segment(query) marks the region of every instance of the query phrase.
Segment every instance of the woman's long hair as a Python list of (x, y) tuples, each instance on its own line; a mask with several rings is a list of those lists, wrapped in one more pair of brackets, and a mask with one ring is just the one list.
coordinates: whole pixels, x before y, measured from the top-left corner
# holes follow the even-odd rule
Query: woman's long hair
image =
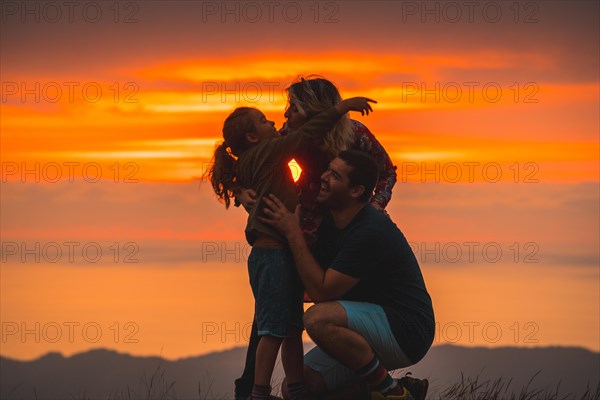
[[(311, 75), (305, 78), (300, 77), (288, 87), (288, 104), (294, 102), (298, 107), (300, 112), (305, 114), (309, 119), (339, 103), (342, 99), (337, 87), (327, 79), (315, 75)], [(355, 136), (349, 116), (346, 113), (338, 122), (334, 128), (326, 134), (321, 149), (335, 156), (341, 152), (350, 148), (355, 139)]]
[(254, 132), (255, 128), (252, 121), (249, 117), (250, 111), (255, 109), (248, 107), (239, 107), (232, 112), (225, 121), (222, 132), (224, 141), (216, 147), (212, 161), (207, 174), (213, 188), (219, 199), (225, 203), (225, 207), (229, 208), (233, 194), (231, 187), (235, 180), (235, 165), (237, 158), (251, 145), (247, 140), (245, 135), (250, 132)]

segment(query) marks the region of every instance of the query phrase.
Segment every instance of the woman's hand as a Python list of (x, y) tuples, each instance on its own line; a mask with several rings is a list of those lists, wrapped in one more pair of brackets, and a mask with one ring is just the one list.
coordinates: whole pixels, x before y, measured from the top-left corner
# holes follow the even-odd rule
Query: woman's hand
[(283, 203), (274, 195), (271, 194), (267, 197), (262, 197), (267, 206), (264, 211), (268, 218), (258, 217), (260, 221), (272, 226), (285, 236), (288, 237), (299, 232), (302, 233), (300, 222), (300, 205), (297, 205), (294, 213), (291, 213)]

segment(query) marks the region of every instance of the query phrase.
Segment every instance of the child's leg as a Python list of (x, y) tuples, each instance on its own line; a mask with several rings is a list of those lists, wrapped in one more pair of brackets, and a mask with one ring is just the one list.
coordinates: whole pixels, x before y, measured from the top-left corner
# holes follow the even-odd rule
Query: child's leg
[(285, 333), (285, 325), (280, 327), (279, 318), (281, 313), (279, 309), (282, 286), (277, 273), (281, 268), (283, 249), (267, 249), (253, 247), (248, 260), (248, 267), (250, 282), (255, 300), (255, 315), (254, 320), (259, 338), (256, 352), (253, 393), (259, 387), (269, 387), (272, 374), (278, 352)]
[(303, 367), (304, 369), (303, 358), (302, 330), (294, 326), (290, 326), (287, 337), (284, 340), (282, 346), (282, 362), (286, 377), (285, 381), (287, 385), (285, 392), (287, 393), (287, 398), (291, 400), (304, 399), (305, 392), (303, 378)]
[(258, 330), (257, 325), (255, 320), (253, 320), (251, 331), (251, 334), (246, 355), (246, 359), (243, 372), (241, 377), (235, 380), (235, 400), (246, 400), (251, 394), (254, 382), (256, 359), (256, 351), (260, 338), (257, 331)]
[(304, 400), (306, 395), (304, 379), (304, 352), (302, 340), (303, 324), (303, 317), (304, 309), (302, 300), (304, 293), (304, 289), (293, 264), (291, 266), (289, 298), (288, 297), (289, 305), (290, 324), (287, 331), (287, 335), (282, 346), (282, 362), (286, 377), (286, 399), (293, 400)]
[(270, 388), (271, 379), (279, 349), (283, 339), (277, 337), (265, 335), (260, 337), (260, 340), (256, 351), (255, 382), (252, 397), (259, 399), (270, 392), (267, 388)]
[[(251, 285), (256, 300), (255, 315), (258, 333), (261, 337), (257, 349), (256, 359), (255, 382), (253, 390), (253, 399), (266, 399), (269, 392), (272, 375), (277, 355), (284, 337), (287, 337), (292, 320), (291, 316), (292, 292), (291, 288), (292, 278), (290, 274), (295, 271), (291, 256), (288, 249), (261, 249), (254, 247), (248, 261)], [(293, 325), (302, 326), (302, 308), (301, 297), (297, 296)], [(303, 350), (300, 349), (300, 357)], [(298, 365), (302, 366), (302, 360)]]
[(302, 381), (303, 377), (303, 356), (302, 331), (297, 327), (291, 326), (287, 337), (284, 339), (282, 347), (282, 363), (288, 383), (298, 383)]

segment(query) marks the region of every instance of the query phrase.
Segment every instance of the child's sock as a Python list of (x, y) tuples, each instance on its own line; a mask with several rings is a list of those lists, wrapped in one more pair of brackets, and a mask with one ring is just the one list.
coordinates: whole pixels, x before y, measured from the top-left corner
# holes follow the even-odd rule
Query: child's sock
[(262, 385), (254, 384), (252, 391), (252, 395), (251, 398), (253, 400), (268, 400), (271, 391), (271, 387)]
[(303, 382), (300, 382), (296, 383), (290, 383), (287, 385), (289, 397), (289, 400), (303, 400), (304, 398), (305, 391), (305, 387)]
[(396, 381), (392, 378), (376, 356), (371, 360), (368, 364), (356, 371), (358, 376), (367, 382), (371, 390), (387, 394), (401, 394), (403, 393), (403, 389), (397, 385)]

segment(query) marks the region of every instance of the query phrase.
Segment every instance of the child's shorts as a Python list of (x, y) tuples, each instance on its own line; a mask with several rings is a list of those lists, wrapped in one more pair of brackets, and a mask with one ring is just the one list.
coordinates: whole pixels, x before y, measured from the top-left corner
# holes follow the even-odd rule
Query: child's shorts
[(259, 336), (272, 336), (282, 338), (287, 336), (290, 325), (303, 329), (302, 317), (303, 313), (303, 289), (291, 254), (289, 249), (273, 248), (274, 249), (252, 248), (248, 261), (249, 280), (255, 300), (255, 320)]

